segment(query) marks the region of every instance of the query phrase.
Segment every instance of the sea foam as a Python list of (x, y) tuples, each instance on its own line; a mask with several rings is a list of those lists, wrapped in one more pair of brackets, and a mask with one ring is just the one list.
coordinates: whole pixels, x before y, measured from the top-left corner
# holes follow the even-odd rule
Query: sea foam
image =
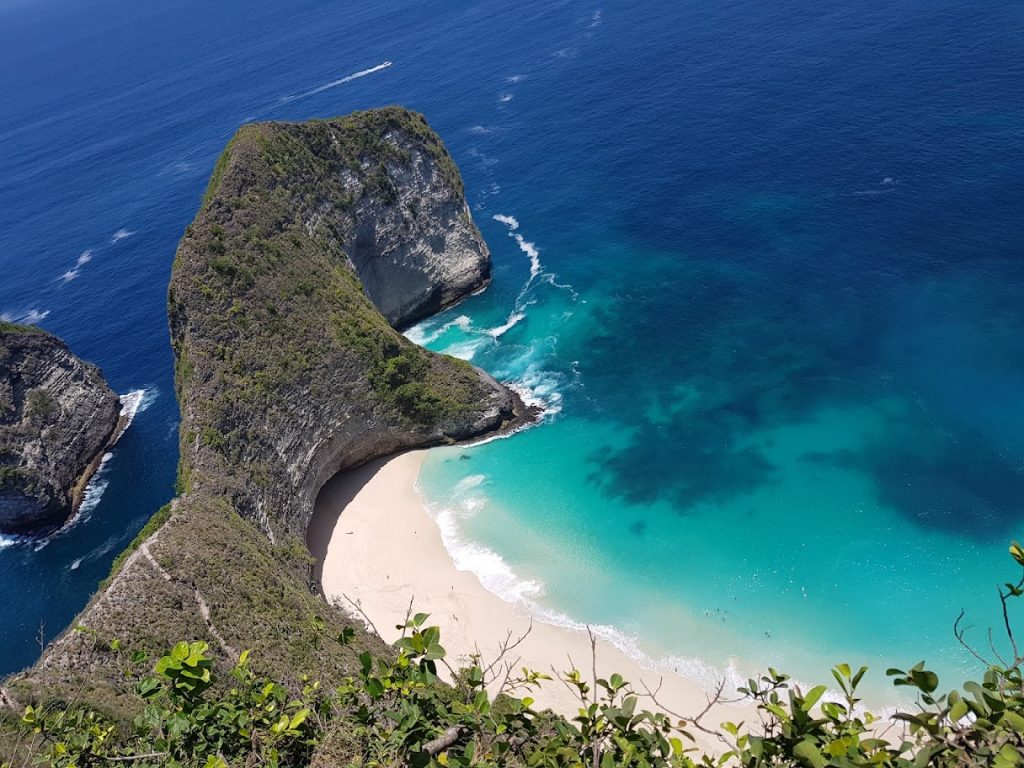
[(538, 621), (576, 632), (588, 632), (634, 660), (643, 668), (659, 674), (676, 674), (693, 682), (709, 693), (713, 693), (724, 678), (727, 687), (734, 690), (746, 681), (732, 659), (722, 668), (695, 657), (671, 656), (657, 657), (643, 651), (639, 637), (612, 625), (584, 623), (542, 604), (547, 588), (542, 579), (520, 577), (501, 555), (486, 546), (468, 539), (463, 532), (463, 523), (488, 505), (490, 500), (478, 491), (486, 481), (486, 475), (474, 474), (463, 478), (456, 485), (447, 504), (433, 505), (424, 498), (424, 506), (439, 528), (443, 543), (457, 570), (472, 572), (485, 589), (504, 601), (518, 607)]

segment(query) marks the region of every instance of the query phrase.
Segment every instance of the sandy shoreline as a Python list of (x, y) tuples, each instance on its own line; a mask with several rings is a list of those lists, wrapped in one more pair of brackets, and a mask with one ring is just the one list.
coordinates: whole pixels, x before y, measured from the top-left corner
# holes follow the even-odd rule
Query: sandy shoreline
[[(389, 643), (400, 635), (394, 626), (403, 620), (412, 597), (415, 610), (431, 613), (431, 623), (440, 626), (449, 661), (477, 652), (492, 660), (510, 632), (515, 639), (531, 628), (531, 620), (522, 607), (507, 602), (486, 590), (472, 572), (458, 571), (443, 544), (440, 531), (426, 511), (415, 485), (425, 452), (412, 452), (371, 464), (333, 479), (321, 492), (307, 536), (326, 597), (333, 602), (344, 604), (343, 594), (358, 604)], [(530, 633), (513, 652), (514, 669), (524, 666), (547, 674), (569, 670), (569, 659), (590, 678), (591, 660), (590, 640), (585, 632), (533, 621)], [(696, 714), (707, 706), (707, 695), (697, 683), (674, 674), (655, 673), (641, 668), (637, 662), (606, 642), (597, 641), (597, 673), (604, 678), (617, 671), (642, 691), (642, 681), (655, 690), (661, 683), (659, 702), (684, 717)], [(576, 701), (562, 684), (553, 679), (532, 695), (540, 707), (548, 707), (564, 715), (576, 715)], [(719, 704), (701, 720), (707, 727), (716, 727), (723, 721), (749, 719), (752, 709)], [(649, 700), (643, 706), (656, 708)]]

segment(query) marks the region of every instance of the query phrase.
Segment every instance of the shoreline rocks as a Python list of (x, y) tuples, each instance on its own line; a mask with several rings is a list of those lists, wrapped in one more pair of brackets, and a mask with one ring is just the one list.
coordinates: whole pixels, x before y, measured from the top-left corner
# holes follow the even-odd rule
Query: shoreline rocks
[(119, 398), (106, 383), (99, 369), (73, 355), (61, 339), (34, 327), (0, 323), (0, 533), (26, 534), (60, 526), (78, 509), (88, 481), (119, 431), (121, 407)]

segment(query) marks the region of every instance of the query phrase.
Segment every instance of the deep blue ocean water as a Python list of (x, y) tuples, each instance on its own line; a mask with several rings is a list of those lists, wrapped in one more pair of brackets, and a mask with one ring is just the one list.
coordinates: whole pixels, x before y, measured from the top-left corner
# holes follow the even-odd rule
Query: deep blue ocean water
[(996, 621), (994, 585), (1014, 575), (1005, 545), (1024, 531), (1024, 260), (1024, 6), (1016, 0), (823, 1), (450, 3), (248, 2), (0, 2), (0, 314), (36, 320), (102, 368), (117, 391), (147, 390), (146, 403), (99, 477), (105, 488), (92, 512), (46, 544), (5, 541), (0, 552), (0, 673), (32, 663), (41, 621), (49, 638), (65, 627), (148, 516), (172, 496), (178, 434), (164, 301), (174, 248), (195, 211), (215, 158), (238, 125), (251, 120), (309, 118), (396, 102), (423, 111), (463, 170), (470, 204), (495, 256), (492, 288), (410, 333), (432, 347), (473, 360), (549, 407), (544, 423), (511, 439), (433, 453), (419, 483), (460, 564), (475, 569), (491, 588), (557, 620), (600, 623), (619, 644), (692, 674), (775, 665), (821, 680), (832, 661), (909, 664), (924, 656), (948, 676), (968, 671), (950, 628), (962, 607), (981, 628)]

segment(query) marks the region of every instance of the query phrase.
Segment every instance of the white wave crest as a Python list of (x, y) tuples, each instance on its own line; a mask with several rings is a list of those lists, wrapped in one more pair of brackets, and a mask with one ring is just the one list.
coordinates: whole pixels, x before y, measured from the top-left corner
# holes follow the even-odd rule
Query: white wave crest
[(547, 590), (543, 580), (523, 578), (494, 550), (468, 539), (462, 532), (462, 522), (487, 503), (486, 497), (468, 493), (479, 487), (486, 477), (482, 475), (470, 475), (457, 484), (451, 503), (437, 507), (426, 506), (439, 528), (443, 543), (457, 570), (473, 572), (484, 588), (504, 601), (520, 607), (536, 620), (576, 632), (592, 632), (597, 638), (637, 661), (644, 669), (663, 674), (676, 674), (695, 682), (708, 692), (714, 691), (723, 678), (731, 690), (739, 687), (745, 680), (731, 659), (723, 669), (698, 658), (675, 656), (655, 658), (642, 650), (639, 637), (611, 625), (588, 624), (540, 604)]
[(121, 408), (121, 416), (124, 420), (122, 432), (130, 426), (137, 414), (146, 410), (159, 395), (159, 390), (155, 388), (150, 389), (141, 389), (132, 391), (120, 396)]
[(439, 338), (452, 328), (456, 327), (467, 333), (471, 332), (472, 322), (468, 316), (461, 315), (435, 328), (431, 328), (432, 320), (427, 320), (407, 330), (404, 334), (410, 341), (421, 346), (431, 343)]
[(500, 102), (507, 103), (514, 99), (514, 94), (504, 93), (500, 95)]
[(466, 539), (461, 534), (459, 522), (466, 514), (455, 509), (445, 508), (436, 513), (435, 521), (439, 528), (442, 540), (457, 570), (471, 572), (479, 579), (484, 588), (507, 602), (530, 604), (544, 595), (544, 585), (542, 581), (523, 579), (517, 576), (500, 555), (486, 547)]
[(518, 394), (524, 403), (528, 406), (534, 406), (542, 409), (541, 419), (552, 418), (561, 412), (563, 396), (560, 389), (561, 377), (557, 372), (543, 370), (539, 365), (533, 364), (515, 381), (507, 382), (507, 386)]
[(521, 321), (526, 318), (525, 308), (521, 309), (517, 307), (509, 316), (505, 323), (501, 325), (486, 331), (492, 338), (497, 339)]
[(81, 267), (92, 260), (92, 250), (85, 250), (79, 255), (73, 268), (65, 272), (57, 279), (64, 284), (76, 278), (80, 275)]
[(37, 324), (43, 320), (50, 314), (50, 310), (41, 310), (33, 308), (26, 311), (7, 311), (0, 314), (0, 319), (6, 322), (32, 325)]
[(19, 542), (20, 537), (0, 534), (0, 550), (2, 550), (13, 546)]
[(127, 230), (128, 229), (121, 228), (114, 233), (111, 238), (111, 243), (116, 243), (131, 236), (135, 234), (135, 232)]
[(333, 81), (324, 84), (308, 91), (298, 94), (282, 97), (281, 102), (288, 102), (312, 96), (360, 78), (370, 75), (388, 68), (392, 66), (394, 62), (386, 61), (370, 68), (356, 72)]
[(456, 343), (442, 350), (443, 353), (466, 361), (472, 360), (475, 355), (480, 348), (487, 340), (484, 336), (469, 340)]
[(512, 236), (514, 237), (520, 248), (529, 257), (531, 265), (530, 276), (531, 274), (531, 280), (537, 277), (542, 271), (542, 266), (540, 260), (539, 251), (534, 243), (525, 240), (521, 234), (513, 232)]
[(516, 231), (520, 226), (519, 221), (513, 216), (505, 214), (495, 214), (492, 218), (496, 221), (505, 225), (509, 228), (509, 235), (514, 238), (522, 251), (529, 257), (531, 265), (531, 281), (542, 273), (542, 267), (539, 251), (535, 243), (526, 240), (521, 234)]
[(495, 214), (492, 218), (500, 223), (504, 224), (512, 231), (518, 229), (520, 225), (517, 219), (513, 216), (502, 214)]
[(106, 466), (112, 455), (109, 451), (103, 457), (99, 467), (89, 482), (75, 516), (65, 527), (87, 520), (98, 505), (105, 491), (109, 485), (109, 481), (104, 478)]

